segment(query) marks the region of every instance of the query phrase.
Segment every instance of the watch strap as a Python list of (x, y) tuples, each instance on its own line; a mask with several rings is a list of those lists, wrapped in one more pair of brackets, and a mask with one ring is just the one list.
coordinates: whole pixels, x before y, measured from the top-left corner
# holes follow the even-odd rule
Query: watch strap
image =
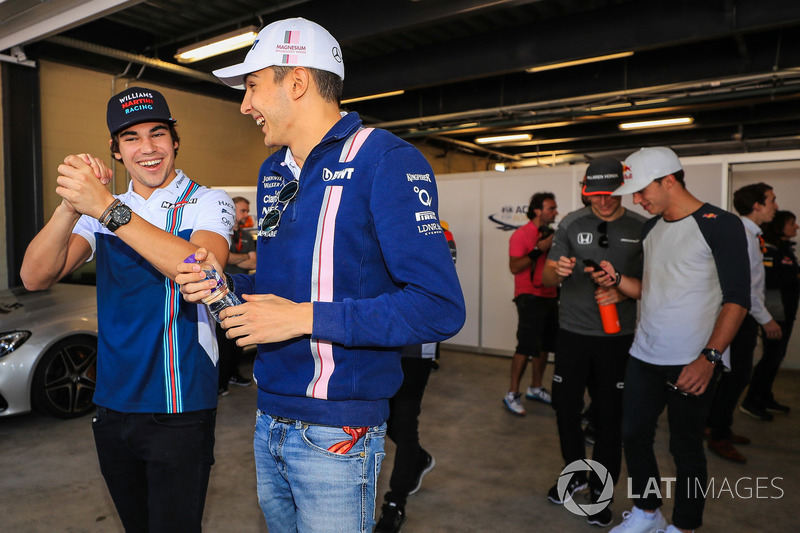
[(115, 198), (109, 206), (105, 210), (98, 219), (98, 220), (103, 226), (107, 226), (107, 224), (111, 216), (112, 209), (121, 203), (120, 199)]
[(722, 353), (717, 350), (713, 348), (708, 348), (708, 347), (701, 350), (701, 354), (706, 357), (707, 360), (713, 364), (716, 364), (722, 361)]

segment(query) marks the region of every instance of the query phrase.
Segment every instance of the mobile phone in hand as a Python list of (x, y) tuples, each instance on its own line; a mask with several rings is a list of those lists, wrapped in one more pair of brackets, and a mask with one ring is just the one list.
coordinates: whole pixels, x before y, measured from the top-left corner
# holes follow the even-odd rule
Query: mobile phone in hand
[(585, 266), (593, 268), (595, 272), (605, 272), (605, 270), (596, 262), (590, 259), (585, 259), (584, 258), (583, 263)]

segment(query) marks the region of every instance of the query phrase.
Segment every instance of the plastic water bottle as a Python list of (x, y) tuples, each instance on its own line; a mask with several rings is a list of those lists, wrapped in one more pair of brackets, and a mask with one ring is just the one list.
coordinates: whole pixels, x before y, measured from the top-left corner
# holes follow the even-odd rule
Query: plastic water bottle
[(603, 327), (605, 333), (610, 334), (614, 334), (621, 331), (621, 326), (619, 320), (616, 304), (598, 305)]
[(241, 302), (235, 294), (228, 290), (227, 284), (225, 278), (218, 273), (211, 263), (205, 262), (197, 261), (193, 253), (183, 261), (186, 263), (198, 263), (205, 274), (205, 280), (216, 280), (216, 287), (212, 291), (210, 295), (202, 299), (202, 303), (206, 304), (213, 317), (217, 322), (221, 322), (219, 315), (222, 310), (230, 307), (240, 305)]

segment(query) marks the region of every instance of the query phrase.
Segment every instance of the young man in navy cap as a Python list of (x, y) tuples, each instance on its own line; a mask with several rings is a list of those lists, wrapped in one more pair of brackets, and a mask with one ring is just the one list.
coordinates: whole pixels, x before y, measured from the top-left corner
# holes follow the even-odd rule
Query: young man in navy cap
[[(389, 403), (402, 381), (401, 346), (445, 340), (460, 330), (465, 318), (464, 302), (447, 242), (438, 220), (436, 186), (431, 168), (418, 150), (388, 132), (363, 126), (357, 113), (339, 113), (344, 70), (340, 45), (323, 27), (301, 18), (274, 22), (262, 30), (243, 63), (214, 72), (226, 84), (246, 90), (240, 112), (251, 116), (264, 136), (266, 146), (281, 147), (263, 163), (259, 176), (256, 214), (258, 218), (257, 269), (255, 275), (233, 275), (230, 285), (245, 303), (222, 312), (223, 326), (240, 345), (259, 344), (254, 373), (258, 387), (258, 410), (254, 441), (259, 501), (271, 532), (370, 532), (374, 523), (376, 482), (382, 461)], [(195, 302), (206, 296), (208, 287), (192, 264), (178, 266), (185, 273), (177, 278), (187, 299)]]
[(174, 167), (179, 140), (166, 100), (158, 91), (134, 86), (112, 97), (108, 103), (107, 118), (112, 156), (121, 161), (132, 177), (127, 193), (112, 195), (105, 186), (110, 172), (101, 160), (88, 154), (68, 156), (59, 167), (57, 194), (64, 198), (47, 224), (28, 246), (20, 273), (26, 288), (34, 291), (48, 288), (87, 261), (96, 257), (99, 332), (95, 402), (98, 408), (93, 427), (101, 471), (126, 531), (200, 531), (213, 453), (217, 395), (217, 354), (213, 320), (204, 306), (185, 302), (180, 296), (175, 265), (202, 245), (226, 262), (234, 209), (228, 194), (200, 186)]
[[(606, 468), (614, 483), (608, 485), (595, 474), (588, 479), (582, 471), (574, 474), (567, 486), (553, 485), (547, 498), (555, 504), (563, 504), (588, 485), (590, 489), (590, 502), (595, 506), (587, 519), (590, 524), (604, 527), (612, 522), (612, 512), (609, 506), (597, 502), (608, 502), (621, 470), (621, 437), (622, 399), (628, 355), (636, 325), (637, 309), (635, 301), (621, 296), (615, 288), (598, 288), (583, 260), (598, 262), (609, 260), (628, 276), (641, 278), (642, 260), (641, 233), (645, 218), (622, 207), (620, 198), (610, 194), (623, 183), (622, 163), (612, 158), (602, 158), (593, 162), (586, 170), (581, 192), (590, 205), (566, 216), (559, 225), (543, 273), (543, 284), (553, 287), (560, 284), (559, 329), (557, 341), (553, 385), (553, 404), (556, 414), (562, 456), (565, 466), (586, 458), (585, 442), (581, 427), (581, 414), (587, 389), (592, 402), (592, 423), (596, 432), (592, 459)], [(614, 305), (619, 319), (617, 331), (605, 331), (598, 304)]]
[[(691, 532), (701, 526), (708, 482), (703, 441), (703, 432), (722, 366), (729, 366), (728, 348), (750, 306), (750, 281), (746, 239), (742, 222), (733, 214), (699, 200), (685, 188), (683, 167), (674, 152), (665, 146), (640, 149), (625, 160), (625, 182), (613, 195), (633, 194), (633, 201), (654, 216), (645, 223), (643, 230), (643, 276), (641, 280), (622, 273), (618, 276), (612, 264), (606, 260), (599, 264), (605, 270), (592, 275), (603, 286), (614, 286), (631, 298), (641, 298), (641, 312), (626, 371), (624, 392), (622, 434), (629, 479), (629, 493), (633, 495), (633, 510), (623, 513), (624, 521), (610, 531), (617, 533)], [(668, 526), (659, 509), (663, 503), (660, 490), (662, 484), (653, 446), (657, 419), (667, 407), (671, 451), (676, 467), (672, 524)]]

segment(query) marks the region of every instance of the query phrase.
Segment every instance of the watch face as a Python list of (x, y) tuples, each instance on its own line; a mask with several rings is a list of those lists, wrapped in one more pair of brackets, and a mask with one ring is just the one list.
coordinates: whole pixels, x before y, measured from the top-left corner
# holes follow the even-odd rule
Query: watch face
[(112, 209), (110, 219), (107, 226), (110, 231), (116, 231), (119, 227), (128, 223), (131, 219), (131, 210), (126, 204), (120, 204)]

